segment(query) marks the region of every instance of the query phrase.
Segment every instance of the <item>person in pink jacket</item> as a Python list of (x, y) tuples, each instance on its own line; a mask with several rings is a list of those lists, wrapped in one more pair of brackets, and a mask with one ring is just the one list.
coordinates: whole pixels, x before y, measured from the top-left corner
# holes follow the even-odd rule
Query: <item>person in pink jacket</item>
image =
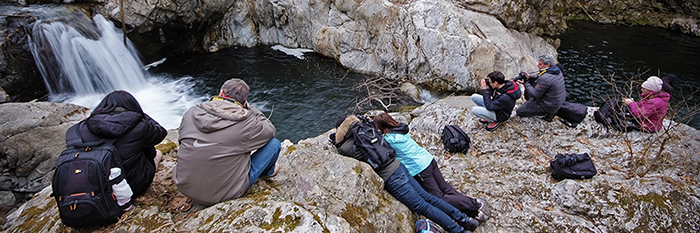
[(631, 112), (635, 117), (640, 125), (642, 130), (650, 132), (656, 132), (662, 129), (663, 120), (665, 117), (668, 109), (668, 105), (670, 98), (670, 94), (662, 91), (663, 80), (655, 76), (651, 76), (646, 81), (642, 83), (641, 100), (636, 102), (632, 99), (624, 99), (623, 102), (629, 106)]

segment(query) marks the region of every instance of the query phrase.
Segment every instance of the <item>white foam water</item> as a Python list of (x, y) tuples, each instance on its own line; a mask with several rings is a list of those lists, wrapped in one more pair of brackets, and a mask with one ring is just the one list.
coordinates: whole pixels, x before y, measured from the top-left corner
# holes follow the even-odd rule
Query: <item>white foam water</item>
[(206, 96), (198, 96), (191, 91), (194, 84), (193, 77), (183, 77), (173, 78), (154, 76), (148, 73), (146, 69), (161, 64), (164, 60), (144, 66), (130, 42), (124, 43), (123, 34), (101, 15), (96, 15), (92, 21), (80, 22), (75, 21), (86, 17), (74, 17), (67, 20), (38, 20), (34, 27), (31, 42), (32, 52), (50, 93), (49, 100), (53, 102), (61, 102), (72, 103), (93, 109), (109, 93), (116, 90), (124, 90), (130, 92), (138, 101), (145, 112), (167, 129), (177, 128), (185, 111), (196, 104), (206, 100)]

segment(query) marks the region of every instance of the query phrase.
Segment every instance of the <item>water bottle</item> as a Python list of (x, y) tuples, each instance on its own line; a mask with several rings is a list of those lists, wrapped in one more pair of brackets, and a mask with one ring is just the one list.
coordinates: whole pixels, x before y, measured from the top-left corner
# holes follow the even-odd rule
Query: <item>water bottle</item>
[[(126, 180), (127, 179), (123, 179), (122, 181), (117, 184), (112, 185), (113, 193), (116, 199), (119, 206), (122, 206), (130, 201), (133, 194), (132, 190), (131, 189)], [(117, 167), (115, 167), (110, 169), (110, 174), (109, 179), (112, 180), (118, 177), (121, 173), (121, 169)]]

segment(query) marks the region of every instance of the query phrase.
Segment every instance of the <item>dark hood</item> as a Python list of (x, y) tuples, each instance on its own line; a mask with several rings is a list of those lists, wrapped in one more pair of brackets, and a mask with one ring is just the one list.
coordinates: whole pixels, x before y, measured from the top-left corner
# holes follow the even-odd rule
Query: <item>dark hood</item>
[(86, 121), (86, 124), (90, 132), (102, 138), (115, 138), (120, 136), (132, 128), (140, 122), (143, 117), (140, 113), (128, 111), (124, 111), (122, 112), (114, 112), (98, 114), (90, 116)]
[(406, 134), (409, 132), (409, 128), (407, 124), (403, 123), (400, 123), (400, 125), (391, 129), (391, 133)]
[(514, 100), (516, 100), (521, 97), (521, 93), (519, 85), (515, 84), (515, 81), (509, 80), (507, 80), (505, 84), (500, 88), (496, 91), (501, 94), (505, 94), (509, 96)]

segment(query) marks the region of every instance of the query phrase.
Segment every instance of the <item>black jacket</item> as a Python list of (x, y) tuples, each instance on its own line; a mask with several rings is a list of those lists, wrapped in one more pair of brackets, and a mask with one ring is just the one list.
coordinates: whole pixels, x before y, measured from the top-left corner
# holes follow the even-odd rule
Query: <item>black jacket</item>
[(156, 153), (154, 146), (160, 143), (165, 137), (167, 133), (164, 128), (146, 114), (141, 114), (136, 112), (124, 111), (117, 111), (108, 113), (93, 115), (78, 125), (81, 136), (84, 142), (100, 141), (103, 138), (119, 138), (113, 144), (119, 153), (124, 167), (127, 182), (131, 187), (134, 194), (132, 199), (142, 195), (148, 189), (155, 175), (155, 165), (153, 159)]
[(494, 90), (491, 88), (481, 90), (483, 95), (485, 108), (496, 113), (496, 117), (498, 122), (503, 122), (509, 119), (517, 99), (521, 97), (521, 91), (519, 87), (515, 82), (511, 80), (507, 80), (505, 84), (501, 88)]

